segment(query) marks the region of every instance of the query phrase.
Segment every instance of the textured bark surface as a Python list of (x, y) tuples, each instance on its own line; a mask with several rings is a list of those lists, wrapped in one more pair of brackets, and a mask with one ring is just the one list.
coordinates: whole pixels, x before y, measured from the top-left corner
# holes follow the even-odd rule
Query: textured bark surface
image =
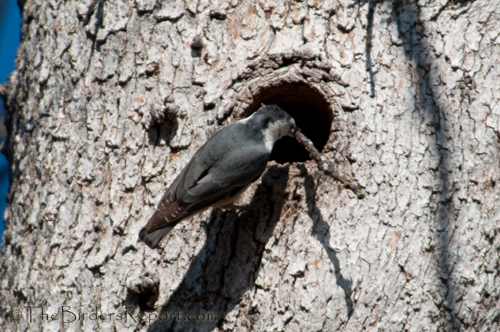
[[(500, 279), (498, 262), (500, 249), (500, 2), (496, 0), (378, 1), (333, 1), (81, 0), (25, 0), (23, 7), (22, 41), (7, 91), (9, 139), (3, 148), (11, 164), (11, 185), (0, 259), (0, 325), (3, 331), (163, 331), (497, 331), (500, 327)], [(138, 242), (138, 232), (150, 217), (168, 184), (212, 133), (270, 101), (296, 103), (302, 99), (315, 106), (302, 115), (311, 135), (333, 122), (323, 153), (364, 187), (367, 195), (362, 201), (336, 181), (318, 172), (313, 161), (278, 164), (272, 161), (267, 171), (247, 192), (243, 203), (252, 202), (253, 208), (242, 211), (209, 211), (180, 223), (156, 251)], [(118, 319), (119, 314), (134, 307), (134, 313)], [(26, 306), (33, 307), (31, 321)]]

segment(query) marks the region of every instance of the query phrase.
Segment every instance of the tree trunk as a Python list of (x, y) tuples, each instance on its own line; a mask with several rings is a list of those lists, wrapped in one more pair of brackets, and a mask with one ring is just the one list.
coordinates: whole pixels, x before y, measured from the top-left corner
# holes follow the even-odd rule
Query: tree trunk
[[(15, 70), (2, 90), (7, 110), (8, 139), (3, 149), (10, 163), (10, 186), (0, 261), (0, 325), (3, 331), (387, 331), (497, 331), (500, 327), (500, 279), (498, 262), (500, 249), (500, 2), (496, 0), (331, 1), (85, 0), (23, 0), (22, 38)], [(138, 241), (138, 233), (152, 214), (167, 187), (197, 149), (217, 130), (256, 111), (262, 103), (282, 105), (323, 154), (334, 161), (341, 172), (356, 179), (366, 192), (364, 200), (317, 170), (304, 149), (291, 139), (277, 143), (267, 171), (247, 192), (240, 204), (250, 203), (248, 210), (210, 210), (180, 222), (155, 251)]]

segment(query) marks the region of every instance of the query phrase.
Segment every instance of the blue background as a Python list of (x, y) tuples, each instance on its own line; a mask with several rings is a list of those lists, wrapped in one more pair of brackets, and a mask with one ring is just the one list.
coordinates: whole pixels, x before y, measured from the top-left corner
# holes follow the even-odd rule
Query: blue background
[[(20, 12), (16, 0), (0, 0), (0, 83), (5, 83), (9, 74), (14, 70), (15, 66), (14, 60), (17, 49), (19, 45), (21, 21)], [(5, 227), (3, 217), (6, 206), (5, 198), (8, 188), (8, 165), (4, 155), (0, 153), (0, 235), (2, 235)], [(5, 141), (5, 136), (4, 117), (5, 113), (2, 100), (0, 97), (0, 142)], [(2, 237), (0, 236), (0, 243), (2, 242)]]

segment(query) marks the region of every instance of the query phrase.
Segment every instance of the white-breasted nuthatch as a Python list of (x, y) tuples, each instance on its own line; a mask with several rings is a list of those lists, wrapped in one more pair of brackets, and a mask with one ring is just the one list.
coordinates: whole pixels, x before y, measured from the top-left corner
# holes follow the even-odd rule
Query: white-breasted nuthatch
[(295, 130), (295, 123), (292, 117), (278, 106), (270, 105), (261, 108), (250, 117), (233, 123), (220, 130), (205, 143), (194, 155), (174, 181), (163, 196), (156, 210), (145, 227), (139, 233), (139, 238), (154, 249), (175, 225), (185, 218), (201, 212), (210, 207), (229, 208), (249, 186), (261, 176), (265, 169), (275, 142), (279, 139)]

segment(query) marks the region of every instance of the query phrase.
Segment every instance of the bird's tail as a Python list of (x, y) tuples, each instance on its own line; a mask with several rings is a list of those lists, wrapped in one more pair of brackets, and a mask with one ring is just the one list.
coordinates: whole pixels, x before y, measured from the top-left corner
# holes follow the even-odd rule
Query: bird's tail
[(156, 248), (158, 244), (170, 231), (175, 225), (176, 224), (173, 225), (164, 227), (151, 232), (147, 231), (145, 227), (141, 229), (140, 233), (139, 234), (139, 238), (146, 243), (149, 247), (154, 248)]

